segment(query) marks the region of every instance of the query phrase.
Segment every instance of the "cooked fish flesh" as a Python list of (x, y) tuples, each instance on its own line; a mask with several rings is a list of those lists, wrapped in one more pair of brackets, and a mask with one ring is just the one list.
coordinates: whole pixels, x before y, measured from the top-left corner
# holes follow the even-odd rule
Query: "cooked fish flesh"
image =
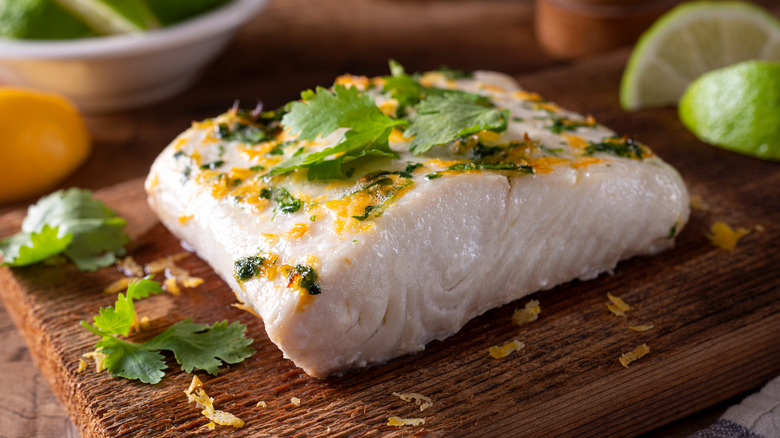
[[(409, 151), (409, 132), (397, 127), (389, 136), (389, 148), (398, 156), (350, 161), (343, 178), (309, 180), (305, 168), (275, 175), (271, 170), (284, 161), (338, 144), (350, 129), (339, 129), (310, 141), (277, 121), (259, 123), (255, 116), (235, 109), (212, 119), (195, 123), (159, 154), (146, 181), (150, 205), (170, 232), (190, 245), (264, 322), (268, 336), (289, 359), (311, 376), (324, 377), (338, 371), (386, 362), (394, 357), (423, 350), (428, 341), (446, 339), (473, 318), (490, 309), (575, 279), (588, 280), (613, 269), (621, 259), (668, 250), (689, 218), (689, 195), (679, 174), (644, 145), (616, 134), (591, 118), (568, 111), (519, 86), (512, 78), (494, 72), (475, 72), (472, 76), (450, 77), (439, 71), (415, 77), (423, 86), (480, 96), (508, 116), (502, 129), (476, 131), (416, 155)], [(399, 102), (382, 89), (383, 78), (344, 76), (336, 82), (371, 96), (383, 113), (401, 119)]]

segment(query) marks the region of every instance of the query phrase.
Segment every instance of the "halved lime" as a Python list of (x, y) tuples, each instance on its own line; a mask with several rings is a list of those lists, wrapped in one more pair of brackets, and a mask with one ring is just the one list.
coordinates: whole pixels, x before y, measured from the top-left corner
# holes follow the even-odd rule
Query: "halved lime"
[(705, 142), (736, 152), (764, 159), (780, 160), (780, 62), (754, 61), (747, 61), (738, 64), (709, 72), (694, 81), (685, 91), (680, 101), (679, 114), (685, 126)]
[(38, 39), (64, 39), (77, 38), (96, 35), (95, 31), (91, 28), (81, 19), (57, 3), (49, 0), (0, 0), (0, 37), (9, 38)]
[(712, 2), (702, 1), (681, 4), (656, 21), (640, 38), (629, 60), (621, 82), (620, 99), (622, 107), (627, 110), (672, 105), (676, 103), (688, 85), (695, 79), (706, 72), (743, 61), (754, 59), (780, 60), (780, 21), (763, 8), (747, 2)]

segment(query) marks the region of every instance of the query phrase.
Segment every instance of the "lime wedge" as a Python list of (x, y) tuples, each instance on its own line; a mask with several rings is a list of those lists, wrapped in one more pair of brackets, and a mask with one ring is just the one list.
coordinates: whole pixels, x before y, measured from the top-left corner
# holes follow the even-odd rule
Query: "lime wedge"
[(763, 159), (780, 160), (780, 62), (748, 61), (707, 73), (694, 81), (686, 90), (681, 98), (678, 110), (682, 123), (703, 141), (736, 152)]
[(56, 3), (49, 0), (0, 0), (0, 37), (9, 38), (40, 39), (64, 39), (77, 38), (96, 35), (94, 31), (82, 20)]
[(153, 16), (144, 0), (53, 0), (77, 15), (82, 17), (86, 23), (99, 33), (104, 35), (142, 32), (159, 26), (158, 20)]
[(767, 11), (760, 7), (746, 2), (710, 2), (702, 1), (681, 4), (656, 21), (640, 38), (629, 60), (621, 82), (620, 99), (622, 107), (627, 110), (672, 105), (676, 103), (686, 88), (694, 79), (711, 70), (752, 59), (780, 60), (780, 22)]
[(186, 1), (178, 0), (148, 0), (148, 5), (150, 9), (162, 25), (166, 26), (190, 18), (227, 3), (232, 0), (190, 0)]

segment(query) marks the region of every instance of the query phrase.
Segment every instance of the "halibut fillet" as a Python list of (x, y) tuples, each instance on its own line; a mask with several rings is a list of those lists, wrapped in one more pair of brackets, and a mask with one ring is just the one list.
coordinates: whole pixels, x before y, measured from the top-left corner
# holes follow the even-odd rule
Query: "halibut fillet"
[[(339, 141), (344, 129), (312, 142), (300, 141), (283, 128), (264, 140), (248, 115), (235, 110), (194, 125), (169, 145), (155, 161), (146, 183), (150, 205), (171, 232), (192, 247), (222, 277), (239, 299), (262, 317), (268, 336), (286, 356), (311, 376), (324, 377), (341, 370), (382, 363), (400, 355), (423, 350), (428, 341), (446, 339), (473, 318), (490, 309), (575, 279), (588, 280), (613, 269), (620, 260), (670, 249), (689, 217), (689, 196), (680, 175), (644, 145), (617, 135), (594, 120), (560, 108), (538, 95), (521, 89), (512, 78), (493, 72), (476, 72), (473, 77), (453, 79), (438, 72), (421, 75), (421, 84), (481, 94), (512, 115), (505, 132), (483, 131), (434, 148), (424, 155), (412, 155), (401, 132), (390, 134), (390, 146), (401, 158), (369, 161), (354, 169), (345, 180), (309, 181), (302, 171), (270, 177), (267, 169), (303, 150), (320, 150)], [(371, 92), (371, 79), (345, 76), (340, 82), (368, 90), (384, 113), (397, 112), (397, 101), (378, 91)]]

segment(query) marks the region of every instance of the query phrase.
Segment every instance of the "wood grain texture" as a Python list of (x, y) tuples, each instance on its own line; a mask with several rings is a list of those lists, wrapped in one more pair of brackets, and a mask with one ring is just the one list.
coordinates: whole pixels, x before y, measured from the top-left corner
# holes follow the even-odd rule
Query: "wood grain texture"
[[(566, 107), (593, 115), (602, 123), (645, 142), (681, 172), (690, 189), (710, 206), (707, 211), (695, 210), (675, 249), (656, 257), (640, 257), (619, 264), (614, 273), (589, 282), (576, 281), (533, 296), (541, 301), (543, 312), (539, 320), (521, 329), (510, 324), (511, 312), (525, 301), (493, 310), (467, 324), (461, 332), (442, 342), (432, 342), (424, 352), (392, 361), (386, 365), (323, 380), (312, 379), (293, 366), (266, 337), (260, 320), (229, 305), (236, 300), (225, 284), (197, 257), (190, 256), (180, 264), (206, 279), (206, 284), (177, 296), (156, 296), (138, 303), (139, 312), (152, 318), (151, 335), (163, 330), (174, 321), (188, 316), (205, 323), (226, 319), (246, 322), (259, 354), (215, 377), (199, 373), (218, 408), (233, 412), (248, 422), (245, 429), (220, 428), (219, 436), (408, 436), (422, 434), (429, 436), (634, 436), (753, 388), (780, 373), (780, 279), (778, 275), (780, 206), (778, 165), (732, 154), (700, 143), (681, 126), (673, 109), (626, 114), (617, 108), (617, 82), (628, 52), (621, 52), (572, 67), (520, 77), (521, 84)], [(76, 324), (114, 301), (100, 289), (121, 274), (111, 269), (84, 274), (71, 267), (0, 270), (0, 293), (48, 380), (84, 436), (173, 436), (208, 433), (200, 427), (207, 422), (182, 394), (191, 377), (177, 370), (173, 360), (167, 377), (154, 387), (88, 371), (76, 375), (78, 357), (92, 348), (96, 339)], [(147, 211), (140, 181), (132, 181), (99, 194), (128, 218), (135, 239), (129, 252), (142, 263), (180, 251), (177, 241)], [(704, 235), (715, 219), (737, 226), (763, 225), (767, 230), (747, 235), (732, 254), (713, 247)], [(503, 360), (490, 359), (486, 348), (515, 338), (525, 341), (527, 348)], [(620, 296), (637, 308), (625, 319), (614, 317), (605, 308), (607, 291)], [(434, 407), (422, 412), (392, 396), (391, 392), (419, 392), (434, 399)], [(618, 364), (617, 356), (646, 341), (652, 353), (625, 369)], [(396, 429), (385, 425), (389, 416), (426, 418), (424, 427)], [(0, 218), (0, 236), (18, 229), (20, 213)], [(627, 325), (652, 321), (656, 328), (644, 333), (630, 332)], [(302, 399), (300, 408), (289, 403), (292, 396)], [(260, 399), (269, 404), (267, 410), (255, 406)]]

